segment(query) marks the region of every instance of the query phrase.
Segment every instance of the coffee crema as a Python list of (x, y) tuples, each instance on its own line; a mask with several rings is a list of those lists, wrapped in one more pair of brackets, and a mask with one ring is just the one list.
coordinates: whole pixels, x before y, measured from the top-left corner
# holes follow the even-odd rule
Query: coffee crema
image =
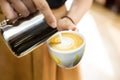
[(62, 37), (62, 41), (60, 41), (60, 39), (58, 35), (56, 35), (51, 38), (50, 37), (49, 44), (53, 49), (61, 51), (69, 51), (74, 50), (78, 48), (82, 45), (83, 41), (83, 40), (79, 35), (72, 33), (61, 33)]

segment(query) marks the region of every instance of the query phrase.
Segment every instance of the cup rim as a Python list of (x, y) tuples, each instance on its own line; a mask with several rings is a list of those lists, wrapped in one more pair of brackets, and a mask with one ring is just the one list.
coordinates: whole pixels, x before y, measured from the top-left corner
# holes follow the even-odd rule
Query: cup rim
[(73, 53), (77, 51), (78, 51), (85, 46), (85, 40), (84, 36), (80, 33), (75, 31), (70, 31), (64, 30), (66, 31), (60, 31), (60, 33), (67, 33), (65, 32), (69, 33), (73, 32), (71, 33), (76, 34), (82, 38), (83, 42), (80, 47), (77, 48), (73, 50), (67, 51), (63, 51), (57, 50), (51, 47), (50, 48), (49, 41), (50, 39), (56, 35), (58, 35), (58, 32), (53, 35), (47, 40), (47, 44), (48, 48), (55, 52), (62, 54), (68, 54)]

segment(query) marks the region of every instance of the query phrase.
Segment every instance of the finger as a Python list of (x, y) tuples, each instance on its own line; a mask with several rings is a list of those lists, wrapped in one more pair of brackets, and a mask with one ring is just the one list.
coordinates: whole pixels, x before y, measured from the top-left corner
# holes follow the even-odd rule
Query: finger
[(70, 30), (77, 31), (77, 28), (73, 25), (74, 26), (70, 26), (69, 29)]
[(27, 6), (28, 10), (32, 13), (36, 11), (35, 7), (32, 1), (33, 0), (23, 0), (23, 3)]
[(77, 28), (73, 31), (79, 32), (79, 29)]
[(17, 17), (17, 13), (15, 12), (11, 6), (7, 1), (8, 0), (0, 0), (0, 6), (2, 11), (6, 18), (11, 19), (13, 19)]
[(46, 20), (49, 25), (54, 28), (57, 26), (56, 22), (57, 22), (55, 17), (50, 9), (49, 5), (48, 4), (45, 0), (33, 0), (33, 1), (40, 12), (44, 14)]
[(62, 18), (64, 19), (60, 19), (58, 22), (58, 24), (57, 29), (60, 30), (71, 30), (75, 31), (77, 29), (75, 25), (68, 19), (67, 18)]
[(59, 31), (64, 30), (68, 30), (77, 31), (77, 28), (74, 26), (67, 25), (65, 26), (58, 26), (57, 28)]
[(24, 17), (27, 17), (30, 13), (26, 6), (24, 4), (21, 0), (8, 0), (11, 2), (12, 8), (13, 6), (15, 10)]

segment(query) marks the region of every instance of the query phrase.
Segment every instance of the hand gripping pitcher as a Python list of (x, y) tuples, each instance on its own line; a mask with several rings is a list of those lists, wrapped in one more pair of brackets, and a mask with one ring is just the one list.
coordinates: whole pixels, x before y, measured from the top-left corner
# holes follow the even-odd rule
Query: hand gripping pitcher
[(44, 17), (42, 14), (37, 14), (39, 13), (32, 15), (26, 18), (21, 18), (17, 20), (18, 21), (13, 24), (11, 24), (11, 21), (5, 20), (0, 23), (0, 39), (5, 43), (7, 47), (11, 52), (12, 53), (16, 56), (19, 57), (21, 57), (29, 53), (35, 49), (43, 43), (52, 35), (56, 32), (57, 32), (57, 29), (54, 29), (52, 28), (45, 22)]

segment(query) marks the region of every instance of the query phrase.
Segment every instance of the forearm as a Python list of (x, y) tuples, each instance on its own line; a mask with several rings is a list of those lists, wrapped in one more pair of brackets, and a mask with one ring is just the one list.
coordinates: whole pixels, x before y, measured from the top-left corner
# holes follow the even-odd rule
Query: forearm
[(73, 0), (73, 2), (69, 11), (67, 14), (67, 16), (68, 16), (73, 20), (75, 24), (77, 24), (85, 13), (88, 11), (92, 4), (93, 0)]

